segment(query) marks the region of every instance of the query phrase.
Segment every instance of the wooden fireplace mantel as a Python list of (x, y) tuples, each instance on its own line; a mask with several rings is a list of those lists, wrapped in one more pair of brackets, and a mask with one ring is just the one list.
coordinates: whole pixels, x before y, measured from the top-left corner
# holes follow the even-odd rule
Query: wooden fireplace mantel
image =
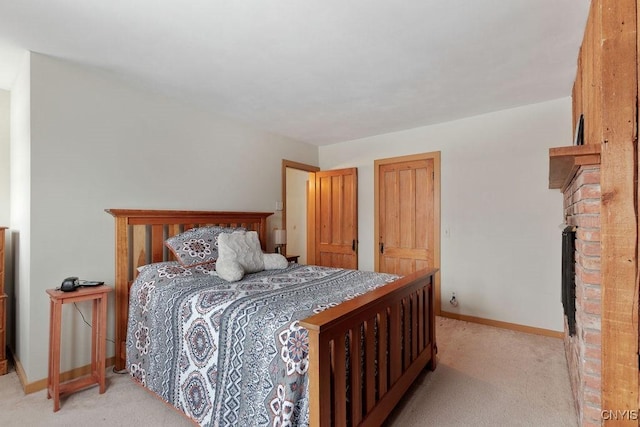
[(557, 147), (549, 149), (549, 189), (563, 189), (570, 183), (580, 166), (600, 164), (600, 158), (601, 148), (600, 144), (589, 144), (589, 145)]

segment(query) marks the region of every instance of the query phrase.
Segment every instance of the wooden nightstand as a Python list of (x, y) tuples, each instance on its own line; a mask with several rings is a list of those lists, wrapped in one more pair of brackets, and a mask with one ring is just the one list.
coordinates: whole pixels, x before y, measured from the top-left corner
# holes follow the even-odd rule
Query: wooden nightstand
[(299, 255), (289, 255), (291, 256), (286, 256), (288, 262), (297, 263), (298, 263)]
[[(106, 347), (107, 295), (113, 289), (108, 286), (102, 285), (93, 287), (82, 287), (70, 292), (64, 292), (53, 289), (45, 290), (50, 298), (50, 333), (47, 398), (54, 398), (54, 413), (60, 409), (60, 396), (74, 392), (93, 384), (98, 384), (100, 394), (105, 392)], [(60, 384), (60, 341), (62, 304), (72, 303), (93, 300), (92, 317), (91, 374)]]

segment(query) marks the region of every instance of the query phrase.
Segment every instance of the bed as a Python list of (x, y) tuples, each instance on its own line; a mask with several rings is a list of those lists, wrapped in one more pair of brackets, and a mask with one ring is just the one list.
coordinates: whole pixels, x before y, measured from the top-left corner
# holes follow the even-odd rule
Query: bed
[[(436, 368), (434, 277), (436, 269), (423, 270), (401, 278), (375, 273), (292, 265), (285, 269), (250, 274), (229, 288), (213, 273), (202, 268), (186, 281), (160, 286), (154, 295), (164, 308), (179, 300), (184, 302), (174, 310), (188, 313), (191, 325), (187, 327), (172, 319), (168, 309), (162, 315), (165, 323), (175, 322), (175, 326), (153, 329), (172, 338), (172, 351), (157, 343), (135, 349), (141, 333), (147, 342), (153, 339), (149, 331), (129, 334), (129, 365), (132, 376), (156, 393), (149, 383), (159, 384), (171, 397), (159, 395), (198, 423), (205, 425), (233, 425), (251, 419), (251, 424), (324, 426), (333, 425), (381, 425), (423, 368)], [(127, 368), (127, 330), (129, 322), (148, 309), (139, 307), (139, 301), (151, 301), (148, 284), (162, 275), (168, 280), (167, 271), (177, 263), (164, 244), (165, 240), (191, 228), (209, 226), (238, 227), (257, 232), (264, 251), (267, 232), (267, 217), (272, 213), (107, 209), (115, 219), (116, 289), (115, 365), (118, 370)], [(198, 378), (214, 389), (214, 395), (200, 387), (193, 387), (195, 374), (190, 376), (179, 339), (200, 343), (206, 334), (204, 323), (216, 324), (216, 354), (199, 355), (202, 373)], [(212, 286), (225, 292), (241, 292), (241, 298), (224, 306), (225, 316), (211, 316), (205, 323), (186, 307), (210, 307), (209, 301), (218, 300), (207, 287), (207, 299), (196, 295), (195, 290), (204, 286)], [(243, 381), (252, 382), (262, 392), (250, 402), (239, 402)], [(267, 368), (248, 358), (250, 348), (274, 358)], [(152, 366), (160, 365), (176, 372), (183, 370), (184, 381), (168, 379), (165, 371), (153, 372)], [(247, 303), (257, 284), (269, 283), (268, 289), (254, 292), (261, 309), (252, 309)], [(157, 354), (143, 356), (151, 361), (143, 375), (135, 357), (154, 348)], [(297, 304), (293, 311), (306, 314), (298, 319), (278, 310), (291, 302)], [(287, 349), (304, 332), (304, 352), (297, 346)], [(318, 292), (315, 297), (302, 283), (306, 278), (321, 278), (307, 283)], [(294, 391), (302, 394), (298, 401), (290, 401), (284, 395)], [(280, 375), (294, 374), (294, 380), (283, 383), (276, 378)], [(191, 399), (191, 406), (186, 410), (174, 401)], [(248, 318), (258, 320), (245, 331), (238, 326), (249, 323)], [(227, 407), (229, 402), (242, 407), (241, 413)], [(203, 364), (216, 363), (215, 372)], [(338, 294), (329, 296), (328, 288), (336, 289)], [(187, 294), (201, 302), (187, 302)], [(229, 365), (245, 365), (227, 372)], [(226, 393), (227, 398), (220, 398), (215, 390)], [(280, 323), (276, 325), (265, 323), (271, 319)], [(213, 280), (205, 285), (205, 274)], [(275, 305), (264, 306), (275, 299)]]

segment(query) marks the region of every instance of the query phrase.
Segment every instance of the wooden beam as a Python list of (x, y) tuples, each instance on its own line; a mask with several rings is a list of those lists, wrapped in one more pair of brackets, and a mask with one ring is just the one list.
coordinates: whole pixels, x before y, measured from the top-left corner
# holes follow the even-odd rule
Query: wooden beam
[(549, 149), (549, 189), (563, 189), (576, 173), (577, 166), (589, 164), (600, 164), (600, 145), (592, 145), (559, 147)]
[[(601, 20), (601, 51), (602, 107), (601, 112), (602, 124), (601, 177), (602, 203), (601, 228), (602, 259), (601, 263), (602, 285), (602, 410), (638, 410), (638, 286), (637, 279), (638, 265), (637, 166), (637, 143), (636, 121), (638, 88), (637, 73), (637, 23), (636, 0), (617, 0), (613, 2), (600, 0), (594, 2), (600, 6)], [(604, 420), (607, 426), (637, 426), (639, 421), (628, 419)]]
[(592, 0), (591, 7), (583, 43), (581, 49), (581, 59), (579, 63), (582, 68), (581, 76), (583, 93), (581, 97), (582, 109), (585, 116), (584, 127), (584, 143), (600, 145), (602, 141), (603, 118), (602, 113), (603, 106), (602, 93), (602, 46), (601, 42), (602, 26), (602, 6), (605, 0)]

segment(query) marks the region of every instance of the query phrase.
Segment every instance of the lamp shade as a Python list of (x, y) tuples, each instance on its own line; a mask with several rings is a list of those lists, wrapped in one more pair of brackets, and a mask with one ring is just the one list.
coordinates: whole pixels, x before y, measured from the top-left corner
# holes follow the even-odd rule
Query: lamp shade
[(286, 244), (286, 230), (282, 229), (278, 229), (274, 230), (274, 243), (277, 245), (282, 245)]

